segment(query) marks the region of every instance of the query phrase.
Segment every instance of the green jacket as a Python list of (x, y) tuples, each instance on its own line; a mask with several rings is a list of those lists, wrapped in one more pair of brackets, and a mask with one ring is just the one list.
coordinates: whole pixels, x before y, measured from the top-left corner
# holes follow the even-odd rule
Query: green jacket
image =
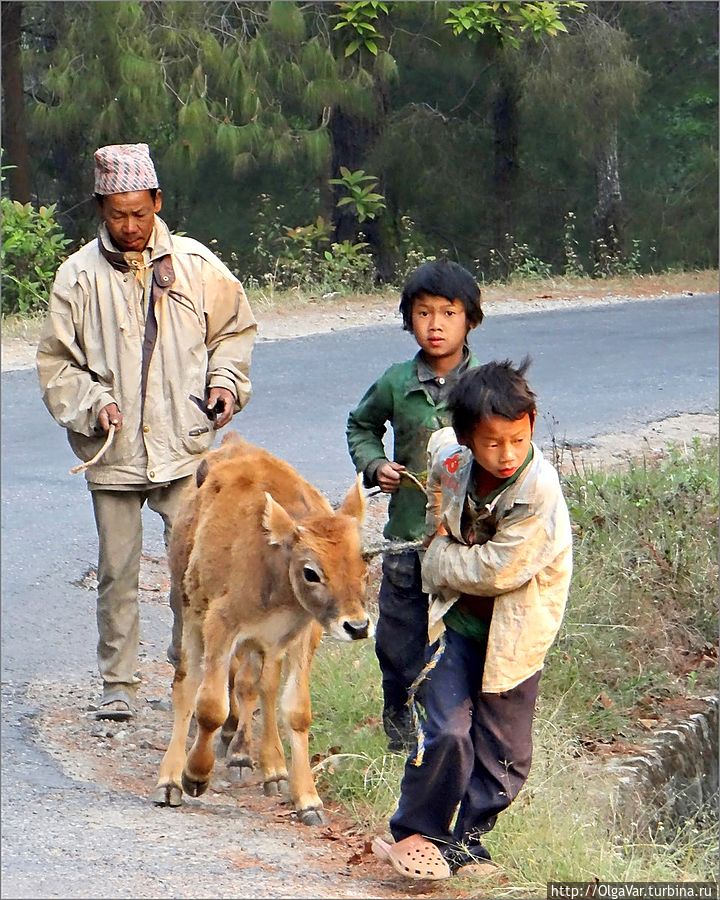
[[(363, 474), (365, 487), (376, 485), (375, 474), (378, 468), (387, 458), (383, 440), (388, 422), (393, 428), (393, 459), (405, 467), (424, 482), (427, 466), (426, 448), (429, 437), (437, 430), (450, 424), (449, 415), (444, 401), (451, 386), (450, 378), (440, 403), (435, 403), (418, 378), (418, 355), (409, 360), (391, 366), (367, 391), (357, 406), (348, 416), (346, 434), (350, 455), (357, 471)], [(406, 540), (420, 540), (424, 535), (426, 497), (413, 483), (403, 479), (397, 492), (390, 496), (388, 518), (383, 534), (387, 539)], [(472, 368), (480, 363), (471, 353), (467, 365)]]

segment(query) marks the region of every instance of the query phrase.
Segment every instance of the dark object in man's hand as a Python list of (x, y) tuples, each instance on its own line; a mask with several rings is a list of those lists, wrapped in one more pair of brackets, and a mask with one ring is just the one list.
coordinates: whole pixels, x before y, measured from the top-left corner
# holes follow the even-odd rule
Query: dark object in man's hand
[(212, 408), (208, 407), (207, 402), (194, 395), (189, 395), (189, 399), (194, 402), (203, 413), (207, 416), (210, 421), (214, 421), (217, 416), (224, 410), (224, 404), (222, 400), (216, 400)]

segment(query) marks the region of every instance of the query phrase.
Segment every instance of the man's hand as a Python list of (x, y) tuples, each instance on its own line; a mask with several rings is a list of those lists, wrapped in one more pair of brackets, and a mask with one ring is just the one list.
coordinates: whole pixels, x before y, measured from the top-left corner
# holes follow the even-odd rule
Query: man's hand
[(104, 433), (108, 433), (111, 425), (115, 425), (116, 433), (122, 429), (123, 421), (123, 417), (116, 403), (110, 403), (102, 408), (98, 416), (98, 422)]
[(390, 460), (380, 466), (376, 473), (376, 479), (379, 486), (383, 492), (390, 493), (396, 493), (399, 487), (401, 478), (400, 474), (406, 467)]
[(235, 402), (234, 394), (230, 390), (220, 387), (211, 387), (209, 393), (207, 404), (207, 408), (216, 412), (217, 416), (214, 422), (214, 430), (222, 428), (232, 419)]

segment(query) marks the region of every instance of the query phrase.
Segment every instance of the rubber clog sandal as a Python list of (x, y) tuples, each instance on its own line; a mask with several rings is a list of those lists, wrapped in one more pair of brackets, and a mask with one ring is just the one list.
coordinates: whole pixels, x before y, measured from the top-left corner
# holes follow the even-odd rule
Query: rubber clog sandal
[(418, 834), (415, 834), (396, 843), (389, 843), (380, 838), (375, 838), (372, 842), (372, 849), (375, 856), (391, 865), (397, 873), (407, 878), (418, 880), (438, 880), (450, 878), (452, 873), (448, 864), (435, 844)]

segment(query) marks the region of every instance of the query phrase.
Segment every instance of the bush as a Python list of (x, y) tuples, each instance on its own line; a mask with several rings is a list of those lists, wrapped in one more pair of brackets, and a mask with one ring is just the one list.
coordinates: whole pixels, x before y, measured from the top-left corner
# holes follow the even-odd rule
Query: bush
[(42, 311), (47, 308), (49, 294), (56, 270), (66, 256), (66, 248), (71, 243), (55, 220), (55, 206), (42, 206), (37, 210), (29, 203), (25, 204), (3, 197), (0, 201), (0, 211), (2, 215), (2, 248), (0, 252), (0, 265), (2, 269), (2, 291), (1, 310), (3, 315), (16, 314), (26, 315)]

